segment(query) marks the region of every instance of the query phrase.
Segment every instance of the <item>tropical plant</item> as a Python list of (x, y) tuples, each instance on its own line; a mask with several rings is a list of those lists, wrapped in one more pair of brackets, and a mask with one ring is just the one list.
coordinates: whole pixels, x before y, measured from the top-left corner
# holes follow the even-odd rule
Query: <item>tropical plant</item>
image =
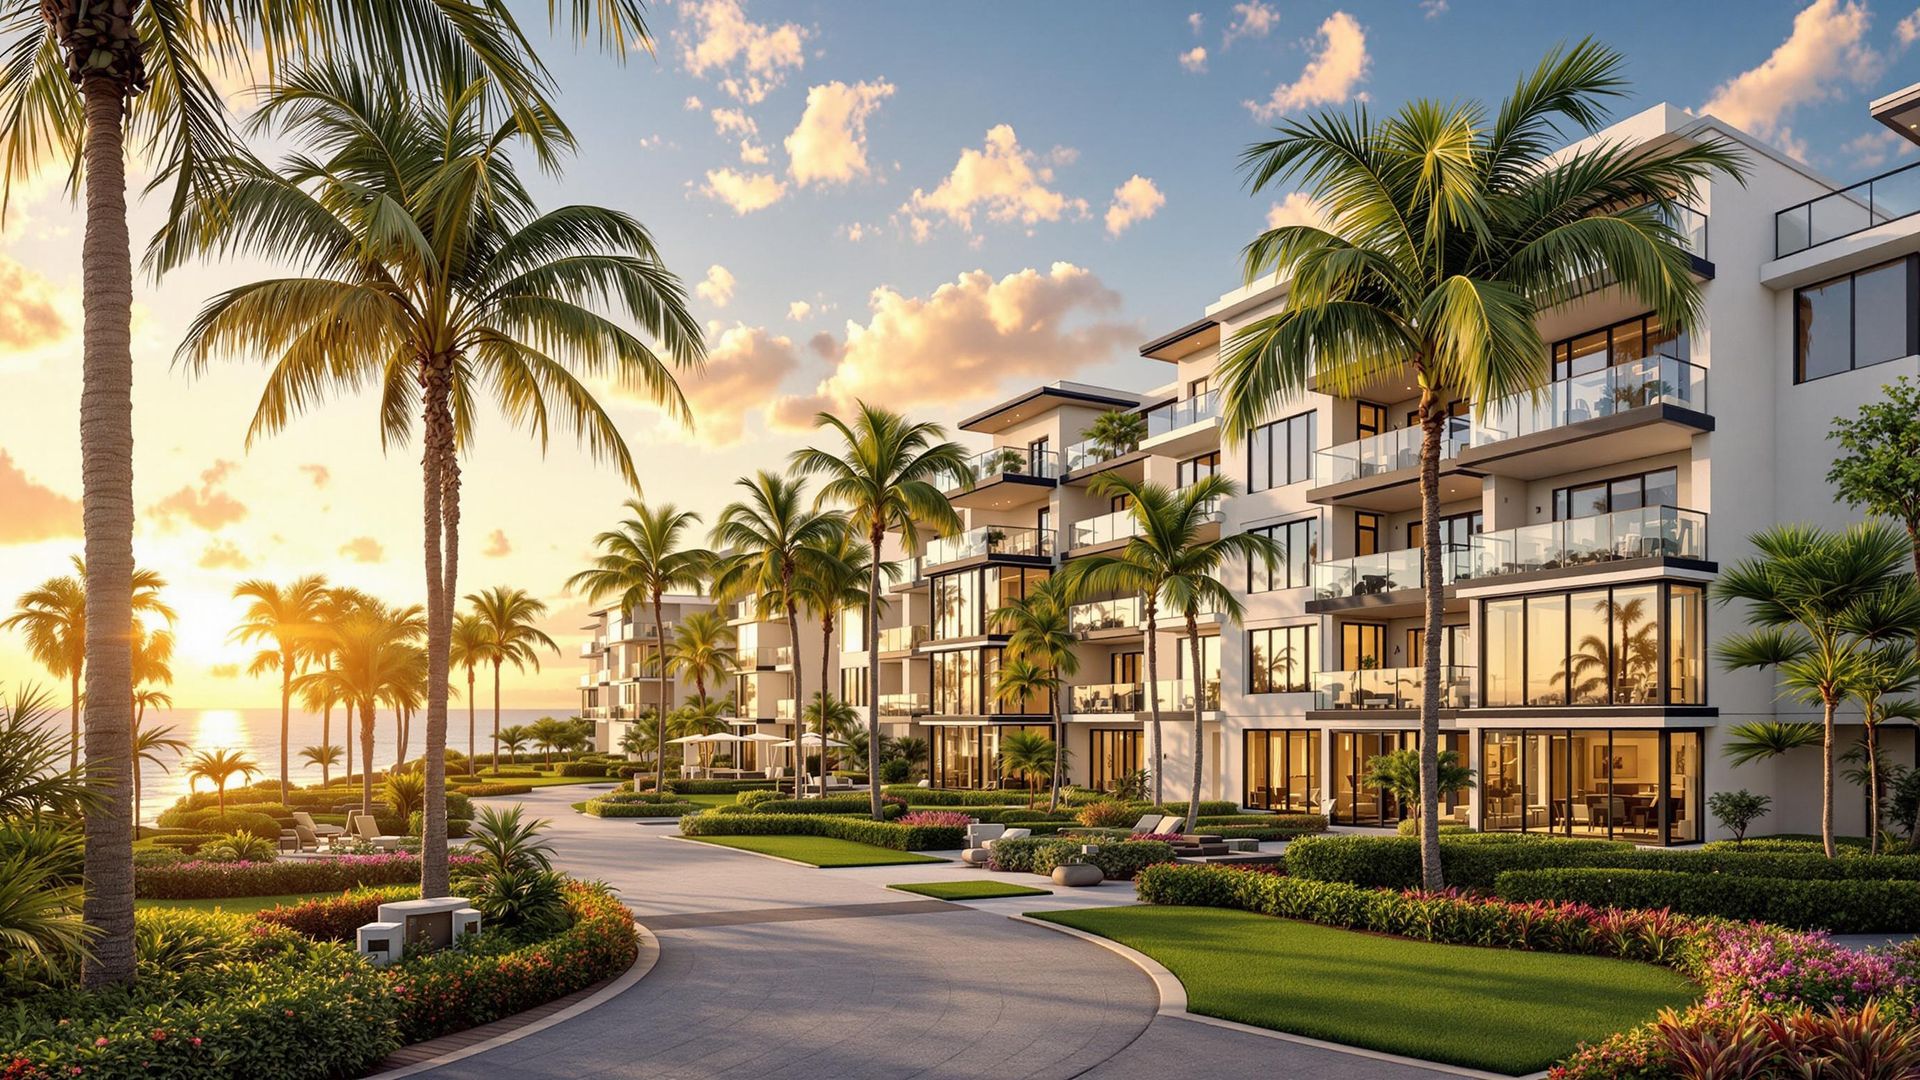
[[(843, 612), (855, 608), (865, 610), (867, 581), (875, 552), (843, 524), (816, 543), (813, 557), (803, 564), (794, 587), (801, 601), (820, 621), (822, 644), (819, 679), (821, 689), (807, 709), (816, 714), (822, 696), (844, 709), (847, 722), (842, 727), (850, 727), (854, 716), (850, 703), (837, 701), (830, 691), (834, 632)], [(821, 791), (825, 791), (828, 756), (823, 742), (821, 758)], [(891, 563), (882, 566), (883, 575), (890, 581), (897, 577), (897, 568)]]
[(147, 711), (170, 709), (173, 703), (170, 693), (160, 687), (172, 685), (173, 675), (171, 663), (175, 639), (171, 629), (149, 628), (137, 616), (133, 623), (133, 635), (129, 652), (131, 682), (134, 687), (130, 737), (130, 779), (132, 787), (131, 811), (133, 820), (137, 825), (142, 804), (141, 749), (148, 744), (145, 738), (144, 724)]
[(1861, 710), (1864, 739), (1841, 759), (1858, 763), (1857, 771), (1850, 770), (1848, 780), (1864, 787), (1867, 797), (1867, 815), (1870, 853), (1879, 854), (1881, 835), (1881, 802), (1885, 781), (1879, 730), (1889, 719), (1903, 719), (1911, 725), (1920, 721), (1920, 702), (1910, 697), (1895, 698), (1890, 695), (1910, 695), (1920, 690), (1920, 662), (1904, 645), (1896, 643), (1875, 650), (1857, 679), (1849, 686), (1849, 693)]
[(1737, 791), (1721, 791), (1713, 793), (1708, 800), (1708, 809), (1722, 827), (1733, 833), (1736, 847), (1742, 846), (1747, 831), (1752, 824), (1770, 811), (1771, 798), (1742, 789)]
[[(615, 596), (623, 618), (643, 609), (652, 611), (655, 633), (646, 664), (656, 667), (664, 662), (667, 645), (663, 610), (664, 594), (679, 589), (698, 590), (714, 558), (709, 551), (684, 547), (683, 536), (701, 520), (698, 514), (668, 505), (653, 508), (635, 498), (624, 503), (630, 515), (615, 528), (601, 533), (593, 541), (601, 551), (592, 568), (573, 575), (566, 584), (569, 589), (583, 589), (591, 602)], [(656, 711), (656, 736), (664, 741), (662, 725), (670, 707), (671, 687), (664, 677), (658, 683), (660, 696)], [(664, 773), (656, 775), (656, 787), (664, 783)]]
[(1725, 637), (1715, 650), (1722, 664), (1731, 669), (1774, 669), (1781, 695), (1822, 709), (1822, 845), (1828, 857), (1835, 856), (1833, 829), (1834, 735), (1838, 706), (1872, 673), (1878, 647), (1920, 629), (1920, 596), (1910, 574), (1900, 572), (1906, 561), (1905, 536), (1882, 523), (1867, 523), (1836, 533), (1804, 525), (1779, 525), (1754, 535), (1750, 541), (1760, 553), (1725, 570), (1712, 586), (1717, 602), (1745, 601), (1749, 631)]
[(1908, 850), (1920, 850), (1920, 769), (1892, 765), (1887, 771), (1888, 796), (1884, 812), (1885, 820), (1895, 834), (1905, 838)]
[[(619, 746), (622, 751), (633, 759), (645, 762), (653, 758), (659, 734), (656, 730), (649, 711), (649, 715), (643, 715), (634, 723), (625, 726)], [(641, 785), (635, 784), (636, 790), (645, 790)]]
[(236, 776), (246, 779), (256, 775), (261, 771), (257, 763), (243, 754), (224, 748), (198, 752), (187, 762), (187, 774), (191, 786), (194, 781), (205, 780), (215, 786), (220, 816), (225, 816), (224, 792), (227, 786)]
[(44, 690), (31, 686), (16, 686), (10, 695), (0, 695), (0, 821), (46, 815), (72, 820), (100, 804), (100, 793), (89, 785), (84, 771), (61, 761), (67, 754), (67, 741), (47, 728), (51, 699)]
[[(1700, 313), (1702, 293), (1678, 219), (1697, 186), (1720, 172), (1742, 177), (1743, 159), (1730, 145), (1709, 138), (1652, 145), (1611, 142), (1561, 148), (1566, 129), (1594, 132), (1606, 121), (1606, 101), (1624, 93), (1623, 56), (1588, 40), (1550, 52), (1491, 115), (1480, 103), (1416, 100), (1383, 119), (1358, 106), (1348, 115), (1328, 113), (1282, 122), (1274, 139), (1248, 147), (1241, 161), (1253, 191), (1294, 183), (1322, 209), (1322, 222), (1271, 227), (1245, 249), (1246, 281), (1277, 277), (1290, 283), (1282, 310), (1253, 322), (1226, 344), (1221, 368), (1223, 432), (1229, 443), (1248, 439), (1273, 408), (1309, 386), (1338, 397), (1354, 397), (1379, 379), (1410, 377), (1416, 387), (1424, 580), (1440, 578), (1439, 464), (1455, 401), (1464, 400), (1484, 411), (1516, 395), (1535, 393), (1552, 375), (1537, 317), (1605, 280), (1670, 326), (1689, 325)], [(1426, 589), (1421, 721), (1423, 885), (1441, 888), (1438, 763), (1443, 589)]]
[(490, 626), (478, 614), (467, 612), (455, 614), (450, 634), (449, 659), (450, 665), (463, 669), (466, 677), (466, 695), (469, 717), (469, 744), (467, 754), (468, 762), (477, 762), (476, 722), (476, 670), (480, 667), (493, 663), (496, 650)]
[(547, 768), (551, 769), (553, 764), (552, 756), (555, 751), (561, 749), (567, 737), (566, 727), (562, 722), (550, 716), (540, 718), (530, 725), (528, 730), (534, 744), (545, 751)]
[(1100, 453), (1104, 460), (1136, 451), (1147, 433), (1147, 422), (1144, 413), (1115, 409), (1104, 412), (1095, 418), (1086, 430), (1085, 437)]
[(345, 703), (358, 715), (358, 732), (362, 751), (361, 798), (363, 812), (372, 813), (373, 747), (377, 704), (405, 691), (418, 676), (420, 651), (416, 643), (424, 631), (424, 617), (419, 607), (395, 608), (367, 599), (326, 625), (325, 644), (332, 658), (328, 667), (300, 676), (300, 688), (313, 687)]
[[(1201, 611), (1210, 611), (1237, 622), (1245, 607), (1221, 581), (1230, 566), (1263, 564), (1270, 569), (1281, 556), (1272, 538), (1257, 532), (1234, 532), (1203, 540), (1202, 531), (1216, 519), (1219, 502), (1237, 493), (1237, 486), (1224, 476), (1206, 476), (1177, 491), (1158, 483), (1134, 481), (1115, 473), (1102, 473), (1091, 482), (1088, 490), (1098, 498), (1125, 498), (1135, 532), (1118, 552), (1094, 554), (1070, 561), (1063, 571), (1068, 595), (1136, 595), (1141, 598), (1154, 759), (1161, 760), (1166, 744), (1162, 739), (1156, 645), (1158, 612), (1164, 607), (1184, 620), (1193, 682), (1193, 774), (1188, 821), (1198, 818), (1203, 776), (1203, 716), (1209, 702), (1198, 626)], [(1153, 771), (1154, 803), (1163, 803), (1162, 768)]]
[[(1036, 694), (1047, 694), (1056, 754), (1065, 754), (1064, 686), (1078, 671), (1077, 637), (1071, 625), (1070, 606), (1064, 579), (1052, 577), (1030, 587), (1026, 595), (1012, 600), (989, 614), (993, 624), (1008, 636), (995, 694), (1002, 701), (1027, 702)], [(1049, 811), (1058, 810), (1061, 783), (1066, 773), (1064, 760), (1056, 760), (1047, 772), (1050, 792)]]
[(19, 853), (0, 856), (0, 987), (12, 991), (60, 982), (76, 957), (85, 958), (97, 933), (80, 919), (83, 891), (79, 883), (63, 881), (57, 868), (50, 860)]
[(305, 746), (300, 752), (301, 758), (310, 766), (318, 767), (322, 773), (321, 787), (330, 786), (330, 769), (341, 762), (343, 755), (342, 747), (335, 744)]
[(136, 819), (142, 802), (141, 766), (148, 763), (170, 774), (169, 758), (177, 761), (190, 747), (187, 741), (173, 736), (174, 728), (170, 725), (154, 729), (140, 728), (135, 735), (131, 749), (133, 766), (134, 800)]
[[(960, 519), (943, 491), (943, 485), (969, 486), (971, 478), (963, 448), (945, 438), (945, 428), (929, 422), (910, 422), (898, 414), (860, 400), (851, 424), (825, 411), (816, 415), (816, 427), (830, 428), (841, 437), (838, 454), (810, 446), (793, 452), (792, 464), (799, 473), (824, 477), (815, 505), (842, 507), (850, 529), (863, 535), (874, 557), (868, 560), (869, 567), (863, 643), (868, 665), (867, 764), (869, 777), (878, 776), (880, 663), (878, 641), (883, 605), (880, 558), (888, 532), (896, 532), (908, 556), (919, 554), (923, 529), (947, 537), (961, 530)], [(870, 814), (875, 821), (884, 819), (878, 783), (870, 791)]]
[(278, 839), (258, 835), (243, 829), (225, 834), (202, 846), (198, 856), (212, 862), (273, 862), (278, 856)]
[(504, 664), (510, 663), (519, 671), (540, 669), (538, 650), (544, 648), (559, 656), (560, 649), (553, 639), (535, 625), (535, 621), (547, 613), (547, 605), (520, 589), (498, 586), (483, 592), (469, 595), (465, 599), (490, 630), (494, 644), (490, 659), (493, 669), (493, 766), (498, 769), (501, 740), (500, 717), (501, 671)]
[(503, 871), (482, 866), (464, 872), (457, 886), (481, 914), (488, 926), (522, 932), (534, 939), (548, 938), (565, 929), (571, 919), (567, 911), (564, 876), (549, 870), (529, 869)]
[[(749, 493), (746, 499), (727, 504), (711, 532), (715, 549), (728, 553), (716, 563), (712, 581), (713, 594), (725, 601), (751, 598), (760, 612), (782, 611), (792, 643), (799, 643), (797, 579), (818, 556), (819, 547), (843, 526), (835, 517), (803, 506), (804, 483), (764, 471), (735, 482)], [(802, 723), (793, 724), (794, 797), (804, 794), (805, 756), (801, 747)], [(794, 663), (790, 674), (795, 702), (804, 701), (802, 664)]]
[(282, 803), (288, 802), (290, 722), (294, 678), (317, 657), (316, 646), (321, 640), (319, 620), (324, 611), (328, 588), (324, 576), (315, 574), (300, 577), (284, 585), (261, 579), (246, 579), (233, 588), (233, 598), (247, 601), (246, 613), (230, 634), (231, 641), (247, 644), (264, 643), (249, 665), (248, 673), (256, 676), (276, 671), (280, 678), (280, 795)]
[[(1027, 785), (1030, 809), (1034, 806), (1039, 782), (1053, 783), (1061, 762), (1061, 749), (1054, 739), (1040, 732), (1024, 730), (1012, 730), (1000, 734), (998, 755), (1003, 772), (1024, 776)], [(1009, 666), (1033, 667), (1025, 661), (1011, 661)]]
[(1820, 745), (1823, 738), (1821, 725), (1815, 722), (1764, 720), (1743, 723), (1730, 728), (1722, 750), (1723, 755), (1736, 766), (1776, 757), (1796, 749)]
[[(497, 746), (505, 746), (511, 756), (517, 759), (521, 751), (533, 743), (534, 739), (532, 732), (525, 725), (514, 725), (498, 730), (495, 739)], [(498, 755), (496, 749), (494, 769), (498, 771)]]
[(542, 837), (550, 824), (546, 819), (527, 818), (523, 807), (516, 805), (504, 808), (482, 805), (476, 810), (468, 842), (469, 851), (480, 859), (480, 865), (492, 870), (515, 872), (531, 869), (551, 870), (551, 845)]
[(696, 611), (686, 615), (676, 624), (673, 641), (666, 652), (667, 670), (693, 682), (698, 699), (707, 699), (709, 684), (722, 682), (733, 670), (737, 644), (734, 629), (722, 615), (715, 611)]
[(381, 797), (395, 817), (404, 820), (417, 811), (422, 810), (425, 796), (425, 779), (422, 773), (410, 771), (395, 771), (388, 774), (383, 782)]
[(1847, 503), (1900, 523), (1908, 537), (1915, 575), (1920, 575), (1920, 385), (1903, 375), (1879, 389), (1878, 396), (1862, 405), (1856, 418), (1837, 417), (1827, 438), (1838, 443), (1842, 453), (1835, 458), (1826, 479)]
[[(1417, 815), (1420, 792), (1420, 755), (1415, 750), (1398, 750), (1367, 759), (1361, 783), (1392, 795), (1401, 807), (1414, 807)], [(1475, 786), (1476, 771), (1464, 765), (1457, 751), (1448, 750), (1439, 753), (1440, 789), (1445, 792), (1461, 791)]]
[(820, 738), (820, 750), (822, 793), (826, 791), (826, 778), (829, 772), (829, 739), (835, 739), (847, 743), (846, 749), (850, 755), (854, 749), (848, 737), (858, 721), (854, 707), (829, 692), (816, 692), (803, 713), (802, 722), (805, 728)]

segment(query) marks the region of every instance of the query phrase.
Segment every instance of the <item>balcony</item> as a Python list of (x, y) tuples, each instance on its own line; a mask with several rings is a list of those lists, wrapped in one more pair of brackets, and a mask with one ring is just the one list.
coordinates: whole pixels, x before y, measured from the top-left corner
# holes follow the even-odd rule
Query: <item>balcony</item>
[[(1423, 430), (1417, 426), (1408, 426), (1315, 452), (1313, 482), (1317, 485), (1332, 485), (1417, 468)], [(1441, 442), (1441, 458), (1444, 464), (1469, 445), (1470, 423), (1464, 418), (1452, 418)]]
[(1678, 358), (1656, 355), (1550, 383), (1540, 396), (1515, 395), (1489, 410), (1487, 420), (1471, 424), (1469, 443), (1474, 450), (1501, 442), (1655, 405), (1671, 404), (1698, 413), (1707, 413), (1706, 369)]
[(794, 698), (782, 698), (775, 701), (775, 718), (779, 720), (788, 721), (794, 720), (796, 715), (796, 703)]
[(1147, 434), (1140, 447), (1162, 455), (1183, 458), (1218, 447), (1221, 400), (1216, 391), (1159, 406), (1146, 412)]
[(879, 712), (880, 716), (909, 717), (926, 715), (931, 711), (929, 695), (925, 693), (898, 693), (879, 695)]
[(1775, 213), (1775, 258), (1781, 258), (1891, 222), (1920, 213), (1920, 162), (1915, 162)]
[(1075, 604), (1069, 610), (1070, 627), (1073, 633), (1083, 636), (1094, 632), (1138, 628), (1142, 622), (1142, 602), (1139, 596)]
[(1143, 683), (1121, 683), (1076, 685), (1071, 687), (1071, 711), (1075, 713), (1094, 714), (1131, 714), (1143, 711), (1147, 708)]
[(1055, 485), (1060, 472), (1060, 455), (1053, 451), (1034, 448), (1004, 446), (990, 449), (968, 458), (963, 468), (970, 481), (967, 485), (953, 484), (948, 491), (950, 501), (957, 506), (993, 510), (1007, 510), (1044, 502)]
[[(1380, 595), (1397, 591), (1423, 588), (1422, 551), (1419, 547), (1316, 563), (1312, 567), (1315, 600), (1330, 600)], [(1443, 548), (1441, 553), (1443, 585), (1452, 583), (1467, 575), (1471, 567), (1470, 548), (1454, 545)]]
[(1707, 555), (1707, 514), (1663, 505), (1519, 527), (1473, 537), (1471, 556), (1459, 581), (1525, 573), (1534, 573), (1629, 559), (1678, 558), (1706, 561)]
[[(1139, 535), (1139, 521), (1131, 510), (1120, 510), (1075, 522), (1069, 528), (1068, 549), (1074, 550), (1126, 540)], [(1218, 522), (1221, 513), (1218, 500), (1204, 504), (1201, 512), (1205, 521)]]
[(878, 635), (877, 647), (881, 654), (909, 652), (930, 638), (930, 628), (924, 625), (883, 628)]
[[(1313, 677), (1315, 709), (1339, 711), (1393, 710), (1418, 710), (1423, 703), (1424, 667), (1408, 668), (1380, 668), (1318, 672)], [(1442, 666), (1441, 671), (1441, 708), (1455, 709), (1472, 707), (1474, 668), (1462, 666)]]
[(782, 666), (790, 666), (793, 662), (793, 650), (791, 645), (772, 645), (750, 648), (741, 648), (736, 650), (736, 665), (742, 670), (770, 670)]
[(922, 562), (928, 567), (956, 562), (970, 558), (996, 555), (1032, 558), (1051, 558), (1053, 554), (1053, 533), (1030, 527), (1000, 526), (984, 526), (950, 537), (936, 538), (928, 543)]
[(589, 658), (600, 654), (605, 648), (605, 642), (602, 638), (583, 642), (580, 648), (579, 655), (583, 658)]

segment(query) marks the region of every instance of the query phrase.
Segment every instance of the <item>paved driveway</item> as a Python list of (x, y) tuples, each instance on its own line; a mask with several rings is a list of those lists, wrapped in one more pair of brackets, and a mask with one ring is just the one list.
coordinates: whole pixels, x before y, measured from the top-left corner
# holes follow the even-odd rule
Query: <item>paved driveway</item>
[[(1326, 1080), (1427, 1080), (1446, 1075), (1154, 1015), (1158, 1000), (1148, 978), (1122, 958), (1089, 943), (1008, 919), (1001, 912), (921, 900), (884, 887), (889, 883), (980, 875), (951, 865), (821, 871), (665, 837), (672, 828), (589, 818), (570, 812), (582, 789), (558, 786), (523, 797), (531, 812), (550, 818), (560, 865), (572, 874), (609, 881), (659, 938), (662, 953), (653, 972), (621, 995), (573, 1019), (425, 1074), (435, 1078), (910, 1078), (1092, 1078), (1158, 1080), (1182, 1076), (1309, 1075)], [(1070, 897), (1080, 902), (1128, 899), (1128, 886), (1106, 886)], [(1033, 907), (1065, 906), (1037, 896)]]

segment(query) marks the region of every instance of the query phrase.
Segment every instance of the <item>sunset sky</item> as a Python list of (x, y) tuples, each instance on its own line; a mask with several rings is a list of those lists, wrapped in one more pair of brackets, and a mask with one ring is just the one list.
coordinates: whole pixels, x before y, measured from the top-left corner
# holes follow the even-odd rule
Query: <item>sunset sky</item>
[[(1920, 79), (1920, 14), (1911, 1), (1584, 4), (1447, 0), (1345, 3), (777, 3), (770, 0), (679, 0), (649, 8), (659, 47), (624, 64), (556, 42), (545, 49), (581, 150), (562, 179), (538, 182), (544, 203), (591, 202), (631, 211), (650, 226), (709, 326), (710, 367), (682, 381), (699, 417), (697, 431), (680, 430), (640, 403), (612, 398), (652, 500), (693, 507), (711, 519), (739, 474), (778, 464), (806, 438), (813, 412), (864, 397), (947, 422), (1023, 385), (1064, 378), (1144, 388), (1161, 373), (1136, 355), (1140, 341), (1189, 321), (1236, 281), (1238, 248), (1268, 222), (1308, 212), (1284, 191), (1249, 197), (1236, 170), (1237, 154), (1278, 118), (1361, 100), (1386, 111), (1415, 96), (1496, 99), (1553, 44), (1589, 33), (1627, 52), (1634, 91), (1617, 115), (1666, 100), (1746, 127), (1843, 183), (1891, 168), (1913, 148), (1867, 118), (1867, 100)], [(263, 371), (235, 364), (193, 381), (170, 365), (185, 325), (213, 290), (276, 272), (267, 265), (225, 263), (139, 280), (135, 315), (137, 558), (164, 575), (181, 614), (175, 698), (183, 708), (277, 705), (275, 687), (232, 673), (245, 652), (226, 643), (236, 579), (316, 571), (405, 603), (422, 598), (418, 459), (380, 453), (372, 398), (339, 399), (252, 448), (244, 438)], [(61, 193), (59, 170), (16, 192), (0, 238), (0, 602), (65, 569), (79, 546), (79, 214)], [(518, 584), (549, 600), (564, 651), (542, 674), (509, 683), (509, 706), (571, 707), (584, 603), (561, 589), (626, 494), (617, 476), (562, 440), (543, 453), (523, 434), (489, 422), (466, 466), (463, 590)], [(12, 635), (0, 636), (0, 685), (43, 677)], [(136, 250), (155, 227), (160, 208), (150, 201), (135, 212)], [(546, 5), (528, 5), (527, 21), (542, 26)]]

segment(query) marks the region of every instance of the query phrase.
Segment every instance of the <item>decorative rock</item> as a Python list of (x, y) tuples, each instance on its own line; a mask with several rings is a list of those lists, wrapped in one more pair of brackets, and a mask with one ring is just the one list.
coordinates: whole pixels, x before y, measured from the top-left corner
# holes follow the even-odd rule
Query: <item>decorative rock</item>
[(1099, 867), (1091, 864), (1061, 864), (1052, 869), (1051, 878), (1056, 885), (1067, 887), (1084, 887), (1098, 885), (1104, 880), (1104, 873)]

